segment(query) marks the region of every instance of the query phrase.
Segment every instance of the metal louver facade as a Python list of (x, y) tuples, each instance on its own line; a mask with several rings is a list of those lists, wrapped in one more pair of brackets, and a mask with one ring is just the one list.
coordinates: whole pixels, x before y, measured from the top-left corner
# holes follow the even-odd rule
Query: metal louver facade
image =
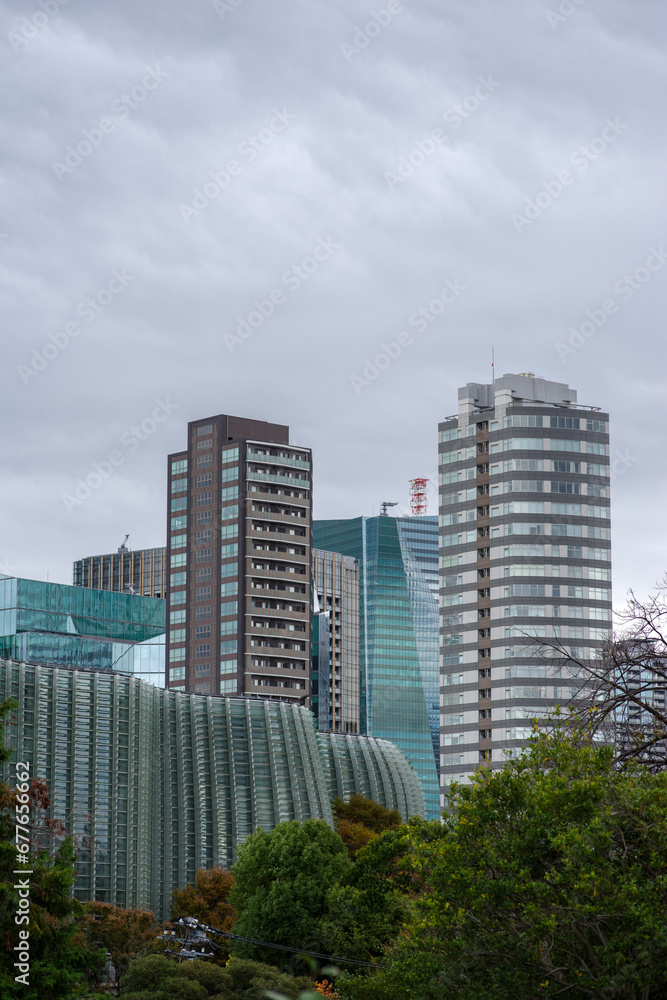
[[(5, 741), (14, 750), (13, 759), (29, 762), (32, 776), (45, 779), (51, 790), (51, 817), (61, 819), (74, 838), (77, 855), (75, 895), (81, 900), (94, 899), (123, 906), (150, 908), (160, 920), (165, 918), (173, 888), (193, 882), (198, 868), (233, 864), (237, 845), (259, 826), (268, 831), (280, 822), (313, 818), (333, 824), (330, 798), (329, 755), (317, 738), (311, 711), (300, 706), (245, 698), (221, 698), (169, 691), (125, 675), (99, 671), (76, 671), (0, 660), (0, 701), (12, 696), (19, 704), (6, 729)], [(372, 744), (385, 741), (364, 740), (367, 751), (351, 750), (345, 740), (359, 743), (359, 737), (342, 737), (343, 746), (333, 758), (356, 763), (335, 763), (335, 793), (346, 797), (355, 792), (383, 795), (386, 804), (405, 801), (407, 810), (419, 813), (419, 793), (406, 797), (397, 774), (403, 768), (408, 785), (413, 772), (399, 751), (390, 744), (374, 750)]]

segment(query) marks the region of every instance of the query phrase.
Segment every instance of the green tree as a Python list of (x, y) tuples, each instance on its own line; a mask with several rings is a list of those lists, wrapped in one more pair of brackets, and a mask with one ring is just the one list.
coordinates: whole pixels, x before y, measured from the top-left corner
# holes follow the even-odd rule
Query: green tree
[(340, 882), (331, 887), (327, 896), (328, 913), (321, 924), (328, 953), (339, 957), (380, 961), (385, 950), (397, 936), (410, 916), (410, 901), (423, 887), (423, 873), (417, 872), (413, 856), (415, 842), (427, 842), (442, 835), (442, 824), (413, 819), (407, 824), (388, 829), (357, 853), (352, 867)]
[[(199, 869), (195, 877), (195, 885), (186, 885), (182, 890), (173, 889), (170, 907), (170, 919), (174, 920), (180, 917), (191, 916), (210, 926), (227, 932), (231, 931), (235, 918), (235, 912), (228, 900), (234, 881), (230, 872), (226, 868), (215, 867), (210, 869)], [(217, 945), (216, 960), (217, 964), (224, 964), (230, 956), (229, 939), (216, 935), (211, 935), (211, 940)]]
[(209, 1000), (266, 1000), (267, 991), (279, 992), (289, 1000), (296, 1000), (301, 992), (309, 987), (308, 980), (302, 977), (296, 978), (273, 967), (252, 961), (232, 958), (224, 968), (211, 963), (197, 960), (179, 964), (162, 956), (150, 956), (133, 961), (121, 982), (120, 997), (124, 1000)]
[(343, 997), (382, 1000), (399, 996), (408, 1000), (480, 1000), (525, 1000), (563, 995), (601, 1000), (664, 1000), (667, 992), (667, 775), (637, 764), (620, 771), (614, 765), (614, 749), (594, 743), (581, 746), (581, 733), (563, 729), (536, 735), (529, 750), (498, 771), (480, 770), (471, 785), (454, 788), (449, 815), (445, 815), (442, 835), (426, 843), (415, 840), (412, 863), (427, 889), (415, 899), (413, 919), (405, 938), (393, 948), (391, 969), (365, 980), (347, 975), (338, 985)]
[(350, 857), (354, 858), (358, 852), (387, 829), (398, 827), (401, 823), (401, 816), (398, 810), (390, 810), (375, 802), (360, 795), (354, 794), (348, 802), (335, 797), (332, 806), (335, 818), (336, 829), (347, 846)]
[[(233, 867), (234, 886), (229, 901), (239, 915), (233, 932), (242, 936), (312, 951), (322, 951), (324, 942), (321, 924), (327, 912), (327, 891), (342, 879), (351, 866), (344, 843), (337, 833), (323, 820), (308, 820), (302, 824), (296, 821), (279, 824), (268, 834), (259, 828), (239, 849), (237, 861)], [(295, 956), (244, 942), (237, 941), (232, 945), (234, 954), (262, 961), (273, 962), (283, 968), (299, 966)]]
[[(71, 896), (75, 879), (74, 856), (71, 838), (65, 838), (58, 848), (40, 846), (52, 842), (58, 831), (44, 821), (43, 815), (49, 807), (48, 792), (43, 782), (35, 781), (27, 792), (18, 792), (4, 783), (0, 787), (0, 949), (0, 996), (5, 1000), (70, 1000), (85, 992), (87, 977), (97, 972), (104, 963), (104, 952), (76, 944), (77, 924), (75, 919), (81, 915), (83, 906)], [(16, 806), (28, 806), (30, 850), (23, 854), (16, 846)], [(7, 764), (13, 752), (5, 746), (3, 736), (4, 721), (16, 704), (10, 700), (0, 705), (0, 764)], [(29, 956), (29, 972), (15, 966), (22, 931), (28, 932)], [(21, 920), (20, 899), (25, 890), (29, 892), (28, 922), (16, 924), (17, 912)], [(20, 783), (22, 787), (31, 784), (27, 781)]]

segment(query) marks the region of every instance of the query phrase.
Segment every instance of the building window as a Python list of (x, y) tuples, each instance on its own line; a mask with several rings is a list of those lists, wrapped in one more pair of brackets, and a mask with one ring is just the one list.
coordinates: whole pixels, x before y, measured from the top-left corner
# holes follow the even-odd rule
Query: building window
[(208, 491), (196, 495), (196, 502), (197, 506), (203, 506), (208, 505), (212, 503), (212, 492)]
[(172, 573), (170, 576), (170, 588), (174, 588), (186, 585), (186, 579), (187, 575), (186, 572), (181, 572), (179, 573)]
[(169, 680), (172, 681), (181, 680), (185, 679), (185, 666), (180, 666), (178, 667), (169, 667)]
[(197, 441), (196, 446), (196, 451), (203, 451), (212, 448), (213, 442), (212, 438), (208, 438), (208, 439)]
[(211, 588), (212, 587), (208, 586), (196, 588), (196, 601), (210, 599), (211, 595)]
[(206, 644), (195, 645), (195, 659), (202, 659), (210, 655), (211, 651), (211, 643), (204, 643)]
[(196, 433), (197, 437), (202, 437), (208, 434), (212, 434), (213, 428), (213, 424), (209, 424), (205, 425), (197, 426)]
[(210, 617), (211, 611), (211, 605), (202, 605), (204, 606), (197, 607), (195, 611), (195, 616), (196, 620), (204, 620)]
[(198, 456), (196, 460), (196, 464), (198, 469), (204, 468), (212, 466), (212, 454)]
[(178, 479), (172, 480), (171, 487), (172, 493), (184, 492), (187, 488), (187, 478)]
[(580, 430), (580, 418), (564, 417), (556, 417), (552, 416), (550, 419), (550, 428), (573, 429)]
[(203, 639), (210, 638), (211, 632), (211, 625), (200, 625), (195, 627), (195, 639)]
[(196, 560), (198, 563), (203, 562), (207, 562), (211, 560), (211, 548), (203, 548), (196, 551)]
[(224, 464), (232, 462), (237, 462), (239, 457), (239, 449), (237, 445), (236, 447), (226, 448), (222, 450), (221, 455), (221, 463)]
[(201, 582), (212, 579), (212, 571), (210, 566), (205, 568), (201, 568), (196, 570), (196, 582)]
[(171, 475), (187, 472), (187, 459), (181, 460), (172, 462), (171, 467)]
[(196, 532), (196, 543), (198, 544), (210, 542), (212, 539), (212, 529), (204, 529)]
[(207, 524), (212, 524), (212, 511), (205, 511), (203, 512), (197, 512), (196, 517), (196, 525)]
[(212, 472), (201, 474), (196, 476), (196, 483), (197, 487), (206, 487), (212, 485)]
[(210, 663), (196, 663), (195, 666), (195, 675), (206, 676), (210, 675), (211, 669)]
[(182, 604), (186, 602), (186, 591), (182, 590), (183, 591), (172, 591), (170, 594), (170, 603), (173, 607), (173, 605)]

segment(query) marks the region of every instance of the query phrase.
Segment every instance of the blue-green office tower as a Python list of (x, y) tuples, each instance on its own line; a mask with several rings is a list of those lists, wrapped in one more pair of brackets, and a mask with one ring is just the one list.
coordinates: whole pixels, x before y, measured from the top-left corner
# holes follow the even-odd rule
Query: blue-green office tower
[(360, 608), (359, 613), (360, 645), (360, 726), (362, 733), (390, 740), (403, 750), (421, 779), (429, 818), (436, 819), (440, 816), (438, 767), (439, 761), (438, 567), (438, 520), (436, 516), (401, 517), (379, 516), (340, 520), (315, 521), (313, 525), (313, 544), (315, 548), (338, 552), (359, 559)]

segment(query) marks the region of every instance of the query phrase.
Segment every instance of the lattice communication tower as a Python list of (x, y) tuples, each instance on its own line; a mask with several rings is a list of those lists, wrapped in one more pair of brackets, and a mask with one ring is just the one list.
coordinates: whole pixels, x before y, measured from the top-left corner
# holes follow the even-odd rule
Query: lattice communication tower
[(411, 511), (412, 515), (427, 515), (427, 506), (426, 487), (429, 480), (424, 478), (417, 478), (410, 481), (411, 489)]

